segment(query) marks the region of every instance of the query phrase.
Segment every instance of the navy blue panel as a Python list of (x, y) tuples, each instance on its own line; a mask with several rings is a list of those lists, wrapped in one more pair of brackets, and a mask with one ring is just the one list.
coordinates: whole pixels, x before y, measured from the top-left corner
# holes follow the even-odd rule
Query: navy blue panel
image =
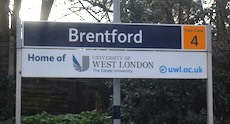
[(113, 118), (114, 119), (121, 119), (120, 114), (120, 106), (113, 106), (114, 113)]
[[(25, 21), (24, 24), (24, 46), (41, 46), (64, 47), (96, 47), (119, 48), (148, 48), (171, 49), (181, 49), (181, 26), (154, 25), (129, 24), (120, 24), (86, 23), (71, 23), (49, 22), (33, 22)], [(69, 42), (69, 28), (77, 28), (79, 32), (90, 32), (97, 33), (101, 32), (104, 33), (107, 29), (110, 33), (114, 29), (118, 29), (118, 33), (138, 33), (142, 29), (143, 37), (143, 42), (138, 44), (133, 42), (129, 43), (125, 42), (126, 43), (120, 43), (117, 41), (114, 43), (110, 43), (92, 42), (94, 43), (86, 42)]]

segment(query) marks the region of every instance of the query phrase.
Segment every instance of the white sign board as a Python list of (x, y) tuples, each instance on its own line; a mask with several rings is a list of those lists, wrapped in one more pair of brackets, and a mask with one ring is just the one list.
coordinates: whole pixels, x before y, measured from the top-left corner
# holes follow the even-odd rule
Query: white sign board
[(22, 77), (49, 77), (72, 78), (146, 78), (187, 79), (207, 79), (207, 53), (203, 52), (173, 52), (159, 51), (161, 52), (153, 51), (109, 51), (79, 50), (75, 50), (41, 49), (22, 49)]

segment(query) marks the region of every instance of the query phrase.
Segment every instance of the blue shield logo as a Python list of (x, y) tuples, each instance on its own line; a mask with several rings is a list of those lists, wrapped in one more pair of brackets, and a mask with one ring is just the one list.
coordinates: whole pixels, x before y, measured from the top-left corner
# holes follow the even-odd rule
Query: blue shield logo
[(73, 61), (73, 66), (75, 70), (79, 72), (83, 72), (89, 69), (89, 56), (82, 56), (82, 63), (80, 64), (76, 57), (73, 55), (72, 59)]

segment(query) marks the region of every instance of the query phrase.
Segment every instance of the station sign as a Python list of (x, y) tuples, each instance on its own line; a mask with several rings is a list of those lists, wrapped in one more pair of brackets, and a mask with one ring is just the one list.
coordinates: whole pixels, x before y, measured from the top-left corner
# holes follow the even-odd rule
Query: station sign
[(145, 49), (184, 50), (190, 50), (203, 51), (207, 50), (206, 37), (206, 26), (180, 25), (175, 25), (141, 24), (135, 24), (121, 23), (117, 24), (105, 23), (76, 23), (46, 22), (38, 21), (40, 22), (28, 21), (22, 22), (23, 28), (23, 47), (44, 47), (48, 48), (52, 47), (65, 48), (77, 48), (81, 47), (102, 48), (122, 48)]
[[(207, 101), (208, 119), (212, 123), (213, 116), (212, 83), (212, 71), (211, 26), (197, 25), (173, 25), (149, 24), (107, 23), (84, 23), (52, 22), (40, 21), (36, 22), (32, 21), (22, 21), (17, 27), (17, 46), (16, 95), (16, 123), (20, 123), (21, 105), (21, 77), (50, 78), (131, 78), (170, 79), (207, 79)], [(116, 85), (113, 89), (119, 89)]]
[(141, 24), (121, 24), (89, 23), (71, 23), (49, 22), (40, 22), (22, 21), (22, 40), (21, 44), (22, 54), (22, 77), (48, 77), (71, 78), (148, 78), (183, 79), (207, 79), (207, 35), (208, 30), (206, 26), (180, 25), (163, 25)]

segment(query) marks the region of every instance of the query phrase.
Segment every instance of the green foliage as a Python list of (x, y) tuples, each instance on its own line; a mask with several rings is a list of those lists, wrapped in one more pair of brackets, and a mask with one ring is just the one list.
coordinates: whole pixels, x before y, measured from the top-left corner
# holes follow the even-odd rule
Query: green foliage
[(8, 119), (14, 115), (15, 96), (15, 81), (11, 78), (6, 78), (2, 77), (1, 79), (0, 77), (0, 91), (2, 95), (0, 97), (1, 102), (0, 109), (0, 120), (4, 120)]
[(190, 111), (187, 113), (187, 117), (185, 119), (186, 122), (190, 124), (205, 124), (206, 122), (206, 114), (205, 110), (203, 110), (198, 114)]
[[(202, 109), (206, 107), (206, 85), (205, 81), (195, 80), (156, 80), (131, 79), (127, 80), (123, 80), (122, 85), (122, 92), (124, 97), (122, 105), (122, 117), (125, 122), (139, 123), (144, 124), (152, 123), (156, 124), (169, 123), (188, 123), (195, 120), (195, 116), (200, 119), (197, 123), (207, 122), (205, 118), (206, 116), (204, 109)], [(190, 110), (194, 118), (192, 118)]]
[(43, 112), (43, 113), (31, 116), (26, 116), (22, 118), (22, 124), (110, 124), (112, 123), (111, 116), (105, 113), (98, 113), (94, 111), (89, 112), (88, 110), (87, 112), (83, 112), (79, 114), (72, 114), (56, 115), (52, 115), (45, 112)]
[(10, 120), (0, 121), (0, 124), (13, 124), (13, 120), (12, 119), (8, 119)]

